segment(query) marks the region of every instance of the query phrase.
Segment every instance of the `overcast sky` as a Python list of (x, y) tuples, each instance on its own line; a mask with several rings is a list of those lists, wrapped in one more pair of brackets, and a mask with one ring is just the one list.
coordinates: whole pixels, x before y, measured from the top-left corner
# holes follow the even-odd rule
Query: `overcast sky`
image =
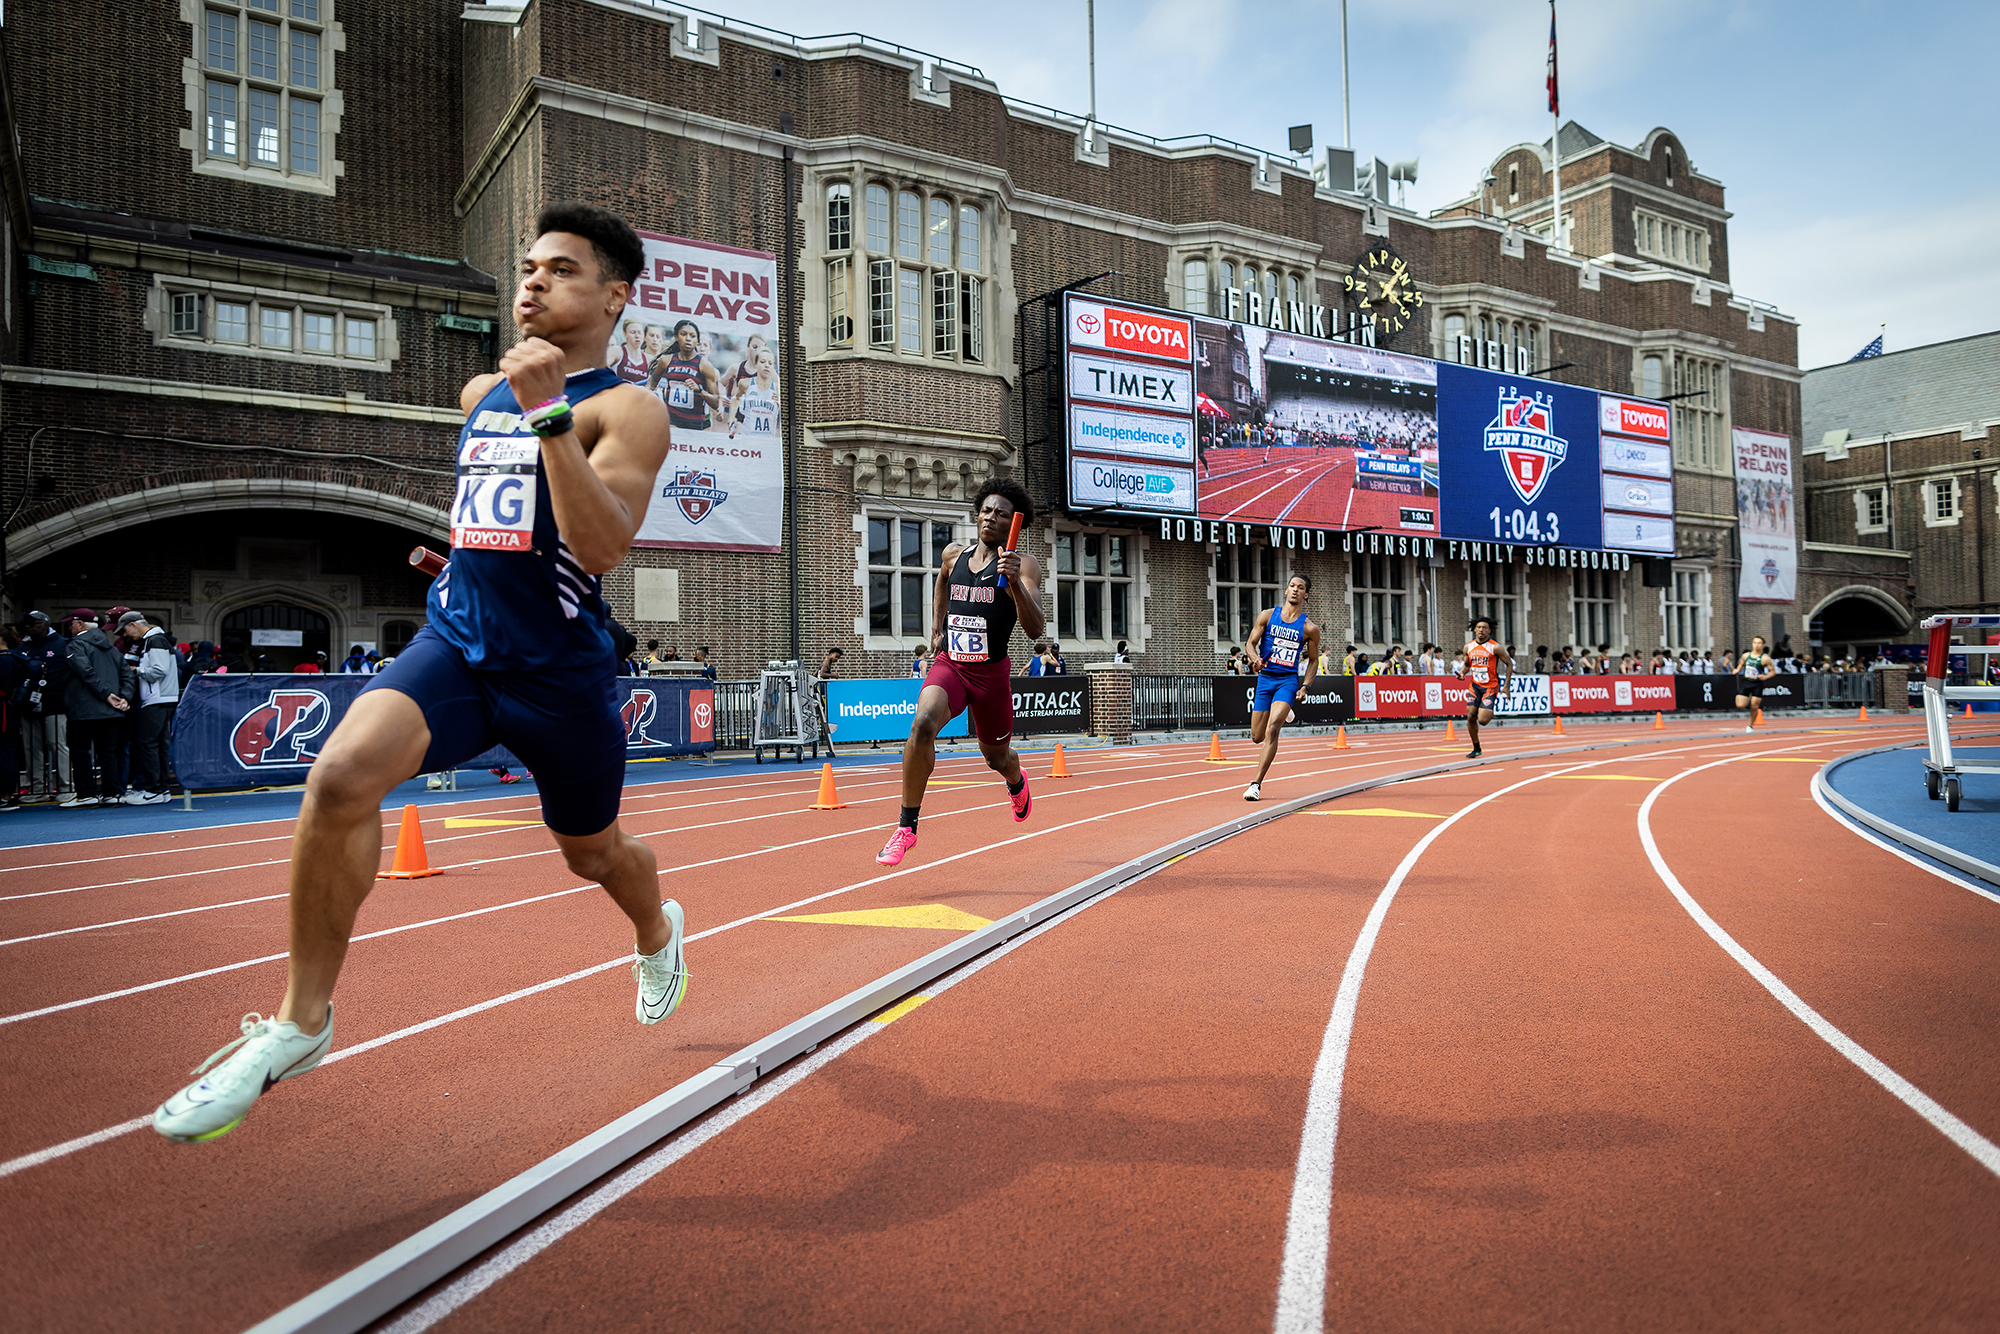
[[(1734, 289), (1800, 319), (1800, 364), (1810, 367), (1847, 359), (1887, 323), (1890, 350), (2000, 329), (2000, 152), (1994, 148), (2000, 89), (1989, 64), (2000, 43), (2000, 2), (1981, 0), (1568, 0), (1559, 8), (1563, 113), (1602, 137), (1630, 146), (1659, 124), (1680, 135), (1697, 169), (1726, 186)], [(1549, 20), (1546, 0), (1349, 0), (1353, 141), (1361, 156), (1422, 161), (1408, 204), (1426, 211), (1466, 195), (1503, 148), (1550, 134), (1543, 82)], [(1102, 121), (1161, 137), (1205, 133), (1282, 150), (1288, 125), (1311, 121), (1320, 145), (1340, 143), (1339, 0), (1097, 0), (1098, 102)], [(1079, 113), (1088, 107), (1083, 0), (1016, 0), (985, 7), (889, 0), (854, 0), (836, 9), (806, 0), (749, 0), (717, 11), (808, 37), (839, 25), (979, 67), (1005, 94)]]

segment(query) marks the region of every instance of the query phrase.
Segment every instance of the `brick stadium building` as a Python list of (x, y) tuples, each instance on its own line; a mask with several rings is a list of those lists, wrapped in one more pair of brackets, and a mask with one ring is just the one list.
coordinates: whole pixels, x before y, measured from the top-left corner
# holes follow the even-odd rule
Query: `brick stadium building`
[(1801, 596), (1811, 618), (1814, 642), (1839, 650), (1921, 641), (1917, 620), (1942, 612), (1991, 612), (2000, 607), (2000, 476), (1988, 455), (2000, 460), (2000, 333), (1990, 333), (1814, 369), (1801, 386), (1810, 531), (1826, 541), (1806, 544)]
[[(1389, 204), (1386, 194), (1218, 139), (1154, 140), (1006, 98), (975, 70), (867, 39), (815, 49), (758, 28), (622, 0), (533, 0), (522, 8), (426, 0), (187, 0), (181, 7), (102, 8), (88, 45), (66, 39), (76, 11), (30, 0), (6, 11), (6, 310), (0, 333), (7, 610), (123, 603), (153, 612), (181, 638), (240, 639), (265, 626), (303, 632), (275, 661), (363, 640), (393, 651), (421, 622), (424, 586), (401, 562), (412, 542), (445, 538), (458, 389), (511, 335), (501, 307), (531, 216), (545, 201), (584, 197), (623, 211), (642, 230), (794, 257), (779, 293), (795, 317), (781, 363), (795, 393), (789, 550), (775, 554), (644, 549), (606, 580), (613, 611), (643, 639), (714, 646), (724, 676), (747, 675), (768, 658), (844, 646), (857, 673), (897, 673), (930, 619), (921, 564), (983, 478), (1020, 474), (1047, 510), (1030, 537), (1053, 582), (1051, 618), (1075, 664), (1129, 639), (1141, 671), (1214, 671), (1235, 637), (1225, 606), (1271, 602), (1290, 570), (1315, 576), (1315, 612), (1334, 644), (1457, 639), (1472, 610), (1493, 611), (1516, 644), (1723, 647), (1804, 624), (1799, 604), (1737, 604), (1732, 425), (1801, 438), (1794, 322), (1732, 291), (1724, 194), (1665, 129), (1626, 149), (1568, 124), (1561, 133), (1565, 248), (1550, 246), (1548, 147), (1511, 147), (1464, 201), (1427, 218)], [(1152, 523), (1064, 511), (1059, 444), (1050, 438), (1044, 293), (1114, 270), (1089, 290), (1109, 298), (1223, 312), (1229, 287), (1328, 308), (1335, 329), (1355, 327), (1341, 277), (1385, 240), (1410, 264), (1427, 304), (1388, 347), (1676, 402), (1678, 556), (1650, 570), (1530, 567), (1521, 553), (1347, 551), (1353, 538), (1235, 549)]]

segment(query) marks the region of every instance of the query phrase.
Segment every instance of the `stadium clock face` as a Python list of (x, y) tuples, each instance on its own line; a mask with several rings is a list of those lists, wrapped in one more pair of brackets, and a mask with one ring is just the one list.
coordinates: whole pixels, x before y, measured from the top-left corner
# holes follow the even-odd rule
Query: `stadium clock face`
[(1344, 290), (1359, 308), (1373, 315), (1380, 331), (1391, 338), (1399, 333), (1413, 321), (1425, 300), (1416, 287), (1413, 273), (1404, 259), (1386, 244), (1371, 248), (1344, 276)]

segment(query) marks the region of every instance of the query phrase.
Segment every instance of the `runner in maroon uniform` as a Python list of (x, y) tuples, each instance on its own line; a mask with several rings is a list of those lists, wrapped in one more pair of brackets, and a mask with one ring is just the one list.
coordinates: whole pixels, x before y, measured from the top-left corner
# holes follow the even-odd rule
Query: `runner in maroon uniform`
[(648, 384), (667, 404), (671, 426), (677, 430), (706, 431), (710, 425), (710, 408), (720, 411), (724, 407), (717, 370), (700, 349), (700, 330), (691, 320), (682, 320), (674, 326), (674, 338), (665, 355), (653, 360)]
[[(1046, 628), (1040, 601), (1040, 567), (1032, 555), (1003, 548), (1015, 514), (1032, 523), (1033, 505), (1023, 486), (1009, 478), (986, 481), (973, 498), (977, 516), (976, 541), (951, 544), (942, 555), (934, 597), (933, 664), (923, 684), (904, 757), (901, 820), (876, 861), (897, 866), (916, 841), (919, 810), (934, 764), (936, 739), (942, 727), (969, 708), (975, 737), (988, 764), (1005, 778), (1015, 820), (1025, 820), (1032, 805), (1018, 755), (1010, 745), (1013, 728), (1011, 666), (1006, 650), (1017, 622), (1030, 640), (1041, 638)], [(998, 588), (995, 575), (1005, 575), (1006, 588)]]

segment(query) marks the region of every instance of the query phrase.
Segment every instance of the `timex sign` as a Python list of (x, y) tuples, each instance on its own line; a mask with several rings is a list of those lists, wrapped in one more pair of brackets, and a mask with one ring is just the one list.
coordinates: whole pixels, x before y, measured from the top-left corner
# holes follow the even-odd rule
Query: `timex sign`
[(1072, 299), (1068, 307), (1068, 341), (1071, 345), (1144, 355), (1191, 363), (1191, 322), (1149, 312)]
[(1068, 359), (1068, 383), (1071, 396), (1189, 415), (1193, 407), (1192, 374), (1186, 370), (1095, 356), (1072, 351)]

